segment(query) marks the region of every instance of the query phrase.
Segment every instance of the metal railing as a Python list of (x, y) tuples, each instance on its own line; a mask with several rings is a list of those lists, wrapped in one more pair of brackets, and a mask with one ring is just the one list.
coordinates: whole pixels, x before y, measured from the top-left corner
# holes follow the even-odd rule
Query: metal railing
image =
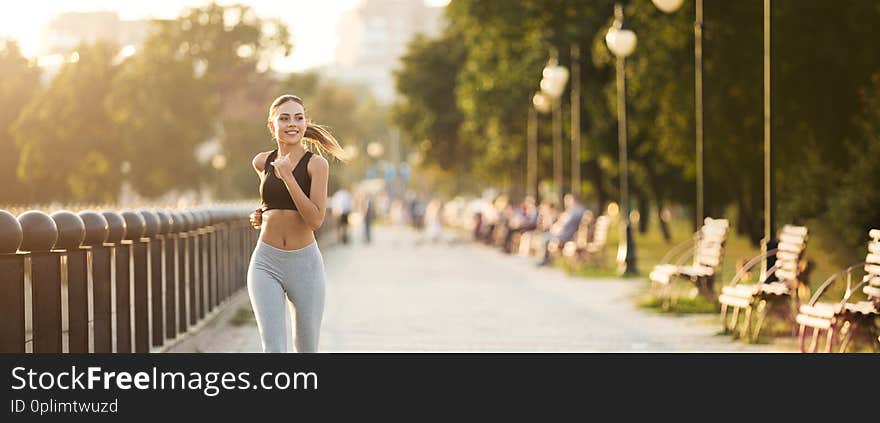
[(259, 232), (250, 225), (249, 216), (253, 209), (253, 202), (207, 205), (182, 209), (155, 208), (74, 212), (60, 209), (50, 214), (36, 210), (25, 211), (17, 216), (0, 209), (0, 307), (3, 317), (0, 327), (0, 353), (144, 353), (158, 350), (183, 336), (224, 305), (234, 293), (245, 287), (250, 255), (258, 240)]

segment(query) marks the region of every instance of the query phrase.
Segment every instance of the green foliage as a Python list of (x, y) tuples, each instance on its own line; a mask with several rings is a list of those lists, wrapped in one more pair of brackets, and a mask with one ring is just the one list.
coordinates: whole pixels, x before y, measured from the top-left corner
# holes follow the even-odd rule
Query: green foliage
[(16, 202), (28, 200), (27, 193), (23, 186), (18, 182), (17, 172), (20, 153), (20, 148), (14, 141), (11, 132), (12, 124), (17, 118), (21, 109), (37, 94), (39, 86), (39, 71), (36, 67), (30, 66), (27, 60), (22, 56), (19, 46), (14, 40), (5, 39), (0, 41), (0, 152), (0, 181), (4, 182), (4, 187), (0, 199), (5, 202)]
[(115, 79), (106, 102), (108, 114), (119, 131), (119, 137), (122, 154), (131, 164), (129, 179), (137, 192), (148, 197), (155, 197), (173, 189), (181, 190), (198, 188), (204, 170), (194, 159), (195, 147), (210, 137), (213, 116), (207, 83), (194, 75), (194, 59), (179, 53), (179, 47), (169, 39), (167, 32), (171, 25), (167, 23), (147, 39), (142, 50), (125, 62)]
[(119, 185), (119, 163), (118, 134), (105, 110), (103, 103), (111, 89), (111, 83), (118, 71), (112, 63), (118, 51), (117, 46), (102, 41), (91, 45), (82, 45), (78, 47), (79, 62), (66, 64), (46, 90), (34, 97), (21, 113), (12, 131), (21, 153), (18, 169), (18, 178), (22, 186), (30, 191), (30, 201), (80, 201), (87, 200), (114, 201)]
[(409, 44), (407, 53), (401, 60), (403, 67), (395, 73), (397, 90), (403, 94), (403, 100), (393, 107), (392, 120), (402, 128), (411, 144), (424, 158), (424, 165), (434, 164), (447, 169), (468, 172), (473, 164), (472, 147), (459, 134), (463, 119), (461, 110), (457, 106), (455, 93), (456, 81), (466, 54), (461, 34), (455, 31), (448, 31), (436, 41), (421, 36), (417, 37)]

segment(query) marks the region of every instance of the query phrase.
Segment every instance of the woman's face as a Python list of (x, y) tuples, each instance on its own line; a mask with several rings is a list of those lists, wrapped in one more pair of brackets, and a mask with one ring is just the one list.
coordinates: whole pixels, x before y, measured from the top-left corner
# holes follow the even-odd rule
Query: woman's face
[(288, 101), (277, 108), (274, 115), (269, 123), (269, 128), (279, 143), (295, 144), (301, 141), (306, 129), (306, 120), (303, 106), (294, 101)]

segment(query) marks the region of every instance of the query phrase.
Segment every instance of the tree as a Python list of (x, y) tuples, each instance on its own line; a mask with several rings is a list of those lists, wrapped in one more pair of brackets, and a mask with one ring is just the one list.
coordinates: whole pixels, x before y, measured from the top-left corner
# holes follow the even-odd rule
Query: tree
[(0, 152), (0, 182), (4, 187), (0, 202), (4, 203), (26, 201), (27, 193), (17, 175), (18, 163), (20, 156), (20, 147), (15, 143), (11, 132), (12, 124), (18, 117), (24, 107), (39, 92), (39, 69), (28, 63), (27, 59), (23, 57), (17, 42), (10, 39), (0, 40)]
[(120, 185), (119, 161), (122, 156), (118, 142), (118, 133), (112, 125), (103, 105), (117, 70), (113, 63), (119, 51), (118, 46), (105, 42), (98, 42), (92, 45), (80, 45), (76, 50), (77, 61), (66, 64), (47, 89), (32, 99), (24, 109), (13, 127), (12, 133), (21, 151), (18, 169), (18, 177), (29, 191), (29, 201), (114, 201)]
[(454, 172), (459, 182), (466, 178), (474, 162), (473, 145), (465, 141), (459, 134), (463, 120), (462, 113), (457, 104), (456, 83), (466, 56), (466, 52), (461, 35), (454, 31), (448, 31), (436, 40), (420, 36), (413, 39), (408, 46), (407, 52), (401, 60), (402, 66), (395, 74), (396, 86), (403, 99), (392, 107), (392, 120), (402, 128), (411, 147), (421, 155), (423, 166), (436, 165)]
[(148, 37), (140, 51), (124, 63), (112, 83), (112, 89), (106, 101), (107, 111), (113, 123), (119, 130), (119, 138), (124, 157), (132, 166), (127, 178), (138, 193), (147, 197), (156, 197), (172, 190), (196, 189), (207, 171), (205, 166), (195, 161), (195, 148), (210, 137), (215, 118), (209, 88), (206, 82), (195, 75), (196, 60), (180, 53), (179, 46), (169, 42), (166, 31), (161, 30)]
[(277, 18), (259, 18), (250, 7), (238, 4), (225, 6), (212, 3), (206, 6), (187, 9), (175, 20), (157, 22), (159, 36), (172, 50), (191, 60), (207, 87), (207, 94), (212, 103), (213, 134), (221, 145), (220, 154), (224, 154), (229, 164), (218, 172), (205, 167), (204, 179), (221, 197), (254, 196), (253, 184), (244, 182), (253, 180), (251, 160), (262, 147), (257, 140), (264, 139), (266, 113), (269, 104), (275, 95), (275, 80), (269, 72), (269, 62), (273, 57), (289, 55), (292, 50), (289, 29)]

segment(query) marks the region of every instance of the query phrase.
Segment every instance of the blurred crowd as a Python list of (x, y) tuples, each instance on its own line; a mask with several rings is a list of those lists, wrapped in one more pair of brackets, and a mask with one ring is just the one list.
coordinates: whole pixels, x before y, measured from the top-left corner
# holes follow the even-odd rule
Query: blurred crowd
[(576, 195), (569, 193), (564, 195), (561, 204), (551, 198), (537, 203), (534, 197), (527, 196), (518, 202), (511, 201), (507, 195), (488, 192), (480, 197), (459, 196), (447, 201), (425, 193), (407, 192), (402, 198), (392, 198), (383, 191), (370, 191), (354, 187), (353, 194), (345, 189), (338, 190), (331, 199), (331, 209), (336, 219), (340, 243), (348, 243), (353, 222), (364, 231), (363, 242), (370, 243), (371, 227), (376, 220), (398, 227), (409, 227), (422, 233), (422, 240), (433, 243), (444, 242), (451, 243), (465, 238), (500, 249), (504, 253), (533, 258), (538, 266), (550, 265), (554, 259), (561, 258), (571, 261), (586, 262), (602, 265), (609, 223), (608, 215), (597, 216), (583, 205)]

